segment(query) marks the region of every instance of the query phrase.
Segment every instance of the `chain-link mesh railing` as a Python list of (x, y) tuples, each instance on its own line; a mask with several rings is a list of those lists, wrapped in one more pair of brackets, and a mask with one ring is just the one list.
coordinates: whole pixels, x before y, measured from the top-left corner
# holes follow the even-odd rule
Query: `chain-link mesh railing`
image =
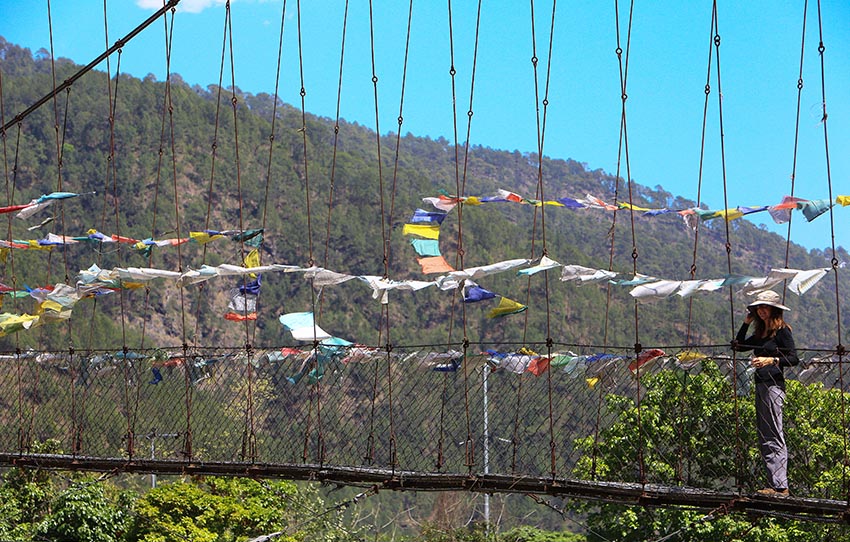
[[(209, 462), (332, 466), (429, 474), (499, 474), (522, 477), (654, 484), (747, 493), (766, 485), (756, 435), (750, 362), (723, 346), (612, 352), (558, 344), (521, 347), (501, 344), (428, 348), (325, 346), (254, 351), (219, 349), (103, 353), (26, 353), (5, 355), (0, 366), (0, 453), (28, 456), (51, 440), (58, 455), (126, 460), (147, 459), (180, 463)], [(785, 435), (789, 450), (789, 475), (792, 495), (823, 499), (846, 500), (846, 439), (841, 384), (848, 380), (844, 364), (833, 353), (801, 351), (801, 366), (786, 370)]]

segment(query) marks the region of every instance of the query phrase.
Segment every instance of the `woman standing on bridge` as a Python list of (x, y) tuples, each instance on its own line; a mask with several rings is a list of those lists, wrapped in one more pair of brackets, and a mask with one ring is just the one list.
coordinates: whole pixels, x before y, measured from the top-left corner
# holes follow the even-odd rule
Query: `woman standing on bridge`
[[(782, 368), (797, 365), (799, 361), (790, 327), (784, 320), (783, 311), (791, 310), (780, 303), (780, 295), (770, 290), (757, 293), (756, 300), (747, 306), (747, 314), (733, 344), (735, 351), (753, 351), (751, 363), (755, 370), (757, 432), (761, 454), (766, 466), (769, 487), (759, 490), (760, 494), (774, 496), (788, 495), (787, 465), (788, 455), (783, 430), (783, 406), (785, 398), (785, 380)], [(747, 338), (749, 325), (754, 324), (754, 333)]]

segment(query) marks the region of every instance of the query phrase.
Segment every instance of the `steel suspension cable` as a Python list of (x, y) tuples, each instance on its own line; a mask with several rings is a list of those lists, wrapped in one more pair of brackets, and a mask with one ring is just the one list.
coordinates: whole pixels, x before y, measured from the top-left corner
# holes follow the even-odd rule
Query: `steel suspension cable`
[[(207, 191), (207, 205), (204, 230), (210, 230), (211, 220), (213, 192), (216, 169), (222, 97), (227, 45), (228, 27), (230, 11), (228, 2), (227, 4), (222, 34), (222, 42), (219, 69), (219, 76), (216, 94), (213, 135), (210, 153), (210, 173)], [(206, 285), (203, 281), (199, 285), (199, 293), (195, 313), (195, 329), (193, 335), (193, 343), (197, 346), (200, 333), (202, 302), (207, 296), (202, 295)], [(207, 260), (207, 245), (204, 244), (202, 250), (202, 266)]]
[[(722, 185), (723, 191), (724, 209), (728, 209), (728, 190), (725, 151), (725, 137), (723, 117), (723, 106), (721, 76), (721, 63), (720, 52), (721, 38), (719, 32), (719, 16), (717, 10), (717, 2), (714, 0), (712, 5), (714, 33), (713, 41), (716, 61), (715, 67), (717, 86), (718, 119), (719, 131)], [(741, 436), (739, 400), (737, 392), (734, 397), (736, 445), (736, 486), (741, 490), (743, 477), (742, 469), (744, 464), (743, 442)], [(729, 221), (724, 218), (726, 259), (727, 263), (727, 274), (732, 275), (732, 260), (731, 256), (732, 248)], [(735, 337), (735, 317), (733, 291), (733, 287), (729, 285), (730, 335)], [(733, 389), (737, 388), (738, 380), (737, 371), (733, 371)]]
[[(166, 73), (164, 106), (167, 114), (171, 164), (172, 188), (174, 196), (174, 220), (177, 238), (181, 239), (180, 210), (180, 202), (178, 186), (177, 152), (172, 85), (171, 56), (171, 47), (173, 43), (174, 12), (172, 12), (171, 27), (166, 30)], [(188, 369), (184, 373), (184, 392), (186, 411), (186, 427), (184, 435), (184, 445), (183, 454), (188, 459), (193, 458), (192, 439), (192, 414), (193, 388)], [(186, 316), (185, 297), (183, 288), (179, 288), (179, 298), (181, 318), (181, 333), (183, 357), (183, 364), (188, 363), (189, 358), (186, 331)], [(183, 272), (183, 256), (181, 244), (177, 243), (178, 272)]]
[[(450, 69), (452, 100), (452, 111), (456, 196), (463, 197), (463, 189), (461, 185), (458, 132), (456, 78), (457, 71), (455, 66), (452, 0), (447, 0), (447, 6), (450, 58)], [(464, 387), (464, 406), (467, 436), (465, 443), (465, 463), (470, 472), (475, 463), (474, 454), (474, 441), (472, 437), (471, 415), (469, 399), (469, 372), (468, 353), (469, 341), (467, 333), (467, 327), (466, 308), (464, 303), (460, 303), (463, 339), (463, 355), (462, 360)], [(456, 263), (456, 268), (464, 269), (463, 226), (463, 204), (459, 203), (457, 207), (458, 211), (458, 225)], [(452, 297), (452, 307), (450, 319), (449, 342), (451, 344), (451, 336), (454, 319), (454, 311), (460, 291), (456, 289)]]
[[(537, 71), (539, 59), (537, 55), (534, 4), (534, 0), (530, 0), (530, 20), (532, 55), (530, 59), (532, 66), (535, 101), (536, 144), (538, 153), (538, 165), (542, 164), (541, 141), (541, 129), (539, 87), (539, 77)], [(538, 208), (534, 209), (529, 260), (534, 260), (536, 256), (536, 247), (538, 216)], [(525, 310), (522, 341), (526, 345), (527, 340), (529, 321), (529, 312)], [(526, 287), (525, 306), (529, 305), (531, 301), (531, 277), (526, 277)], [(519, 424), (519, 405), (522, 387), (520, 381), (517, 394), (517, 416), (514, 423)], [(536, 197), (542, 201), (539, 192), (539, 178), (538, 183)], [(540, 211), (545, 207), (541, 204)]]
[[(393, 164), (393, 171), (391, 189), (390, 211), (387, 217), (387, 231), (392, 232), (398, 171), (401, 133), (403, 122), (404, 101), (406, 84), (411, 31), (413, 10), (413, 0), (409, 0), (407, 27), (405, 42), (405, 46), (399, 105), (399, 112), (397, 120), (398, 126), (396, 137), (395, 154)], [(388, 269), (391, 262), (391, 244), (386, 242), (387, 249)]]
[[(107, 171), (104, 192), (101, 227), (105, 225), (106, 210), (108, 206), (108, 197), (111, 192), (116, 235), (121, 236), (121, 226), (117, 179), (115, 122), (117, 111), (119, 78), (122, 49), (118, 49), (118, 58), (115, 77), (115, 88), (113, 93), (111, 70), (111, 61), (107, 57), (107, 92), (109, 108), (108, 122), (109, 126), (109, 150), (107, 158)], [(125, 292), (120, 288), (119, 293), (119, 305), (121, 318), (122, 348), (127, 349), (125, 310)], [(108, 42), (107, 1), (104, 0), (104, 33), (107, 44)], [(93, 344), (94, 327), (92, 324), (88, 347), (90, 351)], [(118, 259), (123, 265), (122, 251), (119, 242), (118, 247)], [(97, 296), (93, 303), (92, 317), (93, 321), (97, 304)], [(98, 263), (102, 262), (102, 252), (98, 250)]]
[[(390, 209), (387, 218), (386, 231), (391, 233), (392, 229), (395, 203), (400, 146), (400, 135), (403, 122), (403, 111), (406, 83), (413, 10), (413, 0), (409, 3), (404, 56), (399, 105), (398, 124), (390, 199)], [(388, 302), (382, 306), (386, 324), (386, 352), (388, 387), (390, 402), (390, 417), (391, 435), (390, 439), (391, 455), (391, 465), (394, 471), (397, 463), (397, 458), (392, 399), (392, 382), (391, 361), (392, 343), (390, 339), (390, 306)], [(391, 238), (384, 239), (386, 266), (387, 273), (391, 264)], [(382, 192), (382, 208), (383, 206), (383, 190)], [(376, 114), (377, 112), (377, 100), (376, 102)]]
[[(702, 205), (701, 196), (705, 158), (705, 150), (708, 112), (711, 90), (711, 76), (713, 55), (712, 38), (714, 31), (716, 12), (712, 11), (708, 52), (706, 80), (704, 90), (705, 100), (704, 98), (700, 146), (696, 201), (697, 209)], [(696, 220), (694, 224), (694, 239), (690, 272), (689, 276), (693, 281), (697, 274), (697, 269), (700, 227), (700, 221)], [(688, 314), (686, 332), (686, 345), (691, 345), (692, 336), (691, 331), (693, 308), (693, 298), (689, 298), (688, 307)]]
[[(340, 55), (339, 75), (338, 79), (336, 103), (336, 109), (334, 125), (334, 132), (331, 169), (329, 181), (328, 208), (326, 230), (325, 251), (323, 261), (323, 267), (328, 268), (329, 260), (332, 217), (336, 176), (336, 167), (340, 128), (339, 124), (340, 116), (343, 74), (348, 17), (349, 1), (346, 0), (345, 5), (342, 25)], [(323, 297), (320, 301), (320, 312), (321, 310)]]
[(22, 122), (24, 118), (38, 109), (57, 94), (71, 86), (78, 79), (83, 75), (94, 68), (110, 55), (132, 39), (148, 26), (164, 15), (170, 10), (173, 10), (181, 0), (168, 0), (159, 10), (121, 39), (117, 40), (115, 44), (70, 77), (65, 79), (61, 84), (52, 91), (38, 100), (11, 120), (3, 124), (0, 132), (4, 132), (14, 125)]
[[(245, 230), (243, 189), (242, 191), (241, 162), (239, 139), (239, 122), (238, 110), (239, 100), (236, 92), (237, 88), (236, 83), (232, 20), (232, 13), (230, 0), (226, 2), (226, 34), (228, 41), (228, 51), (230, 58), (231, 108), (233, 119), (234, 154), (235, 162), (239, 230), (241, 235)], [(250, 350), (251, 346), (250, 319), (244, 319), (246, 349)], [(241, 260), (245, 259), (245, 242), (240, 240)], [(243, 276), (243, 287), (247, 284), (247, 276)]]
[[(3, 171), (7, 205), (11, 205), (14, 200), (15, 184), (17, 177), (17, 168), (22, 130), (21, 124), (17, 123), (17, 136), (15, 146), (15, 151), (10, 184), (10, 178), (7, 135), (5, 119), (5, 103), (2, 66), (0, 66), (0, 124), (3, 128), (0, 132), (0, 140), (2, 140), (3, 158)], [(20, 336), (16, 332), (14, 336), (15, 352), (15, 372), (17, 396), (17, 424), (18, 450), (23, 452), (27, 446), (28, 439), (25, 432), (24, 398), (23, 389), (23, 362), (21, 357)], [(8, 262), (8, 267), (11, 271), (11, 278), (12, 288), (17, 290), (17, 279), (15, 271), (15, 260), (14, 251), (10, 251)], [(7, 232), (6, 239), (12, 240), (12, 218), (10, 214), (7, 218)], [(19, 308), (16, 295), (13, 299), (13, 306), (16, 313)], [(7, 262), (3, 262), (4, 270)]]
[[(150, 238), (156, 238), (160, 194), (163, 172), (163, 163), (165, 155), (166, 129), (166, 122), (169, 106), (167, 97), (168, 87), (164, 86), (163, 99), (160, 120), (160, 135), (157, 153), (156, 177), (154, 184), (153, 207)], [(163, 18), (163, 37), (165, 49), (166, 74), (170, 74), (171, 37), (173, 32), (174, 15), (172, 11), (171, 25), (170, 27), (167, 16)], [(144, 350), (147, 330), (147, 315), (150, 308), (150, 286), (146, 286), (143, 312), (140, 348)], [(148, 268), (153, 268), (154, 254), (152, 250), (147, 256)]]
[[(700, 209), (705, 157), (706, 134), (707, 128), (708, 112), (711, 90), (711, 78), (713, 55), (713, 45), (712, 40), (716, 14), (713, 9), (709, 32), (709, 41), (706, 80), (704, 88), (704, 98), (700, 144), (700, 153), (698, 171), (696, 202), (696, 207)], [(697, 274), (698, 251), (700, 236), (700, 221), (696, 220), (693, 225), (694, 237), (691, 265), (689, 275), (690, 279), (694, 280)], [(683, 439), (679, 439), (678, 444), (676, 475), (679, 482), (684, 481), (683, 470), (684, 466), (685, 444)], [(691, 329), (693, 313), (693, 297), (688, 300), (686, 332), (686, 346), (689, 350), (692, 345), (692, 338)], [(680, 418), (684, 423), (684, 411), (689, 373), (685, 372), (684, 377), (685, 381), (682, 386), (679, 399), (679, 410)], [(736, 356), (737, 352), (733, 351), (733, 363), (737, 363)]]
[[(382, 252), (384, 256), (384, 269), (385, 277), (388, 277), (388, 262), (386, 258), (386, 225), (384, 216), (383, 199), (384, 194), (383, 187), (382, 166), (379, 121), (377, 76), (375, 70), (373, 5), (370, 0), (369, 7), (370, 51), (372, 81), (374, 96), (376, 130), (376, 144), (378, 160), (379, 199), (380, 205), (380, 221), (382, 233)], [(366, 461), (371, 464), (374, 460), (375, 448), (375, 425), (376, 403), (378, 395), (378, 384), (380, 380), (379, 364), (376, 360), (374, 367), (374, 371), (372, 383), (371, 403), (369, 429), (369, 434), (367, 438), (367, 446)], [(381, 344), (384, 338), (384, 311), (382, 306), (378, 330), (379, 330), (377, 344)], [(385, 344), (389, 344), (388, 338)]]
[[(792, 168), (790, 179), (790, 196), (793, 198), (795, 194), (795, 187), (800, 123), (802, 90), (804, 89), (803, 74), (807, 14), (808, 0), (804, 0), (801, 40), (799, 71), (797, 82), (797, 97), (793, 151)], [(793, 213), (789, 213), (786, 237), (786, 242), (784, 266), (788, 269), (790, 256), (791, 236), (791, 230)], [(783, 288), (783, 304), (786, 291), (787, 289)]]
[[(821, 97), (823, 134), (825, 157), (826, 176), (830, 203), (829, 208), (831, 251), (832, 255), (831, 264), (834, 280), (836, 332), (837, 344), (835, 348), (835, 353), (838, 357), (840, 389), (844, 391), (844, 358), (847, 353), (845, 347), (842, 343), (841, 310), (838, 269), (839, 265), (835, 241), (835, 228), (833, 204), (834, 200), (831, 174), (828, 129), (827, 121), (828, 117), (827, 111), (826, 88), (825, 50), (823, 30), (821, 1), (817, 0), (818, 26), (818, 49), (820, 64)], [(848, 484), (848, 446), (846, 408), (846, 393), (841, 393), (842, 442), (843, 446), (842, 479), (846, 499), (850, 504), (850, 484)]]
[[(237, 87), (236, 83), (231, 4), (229, 0), (225, 4), (225, 34), (230, 64), (231, 106), (233, 117), (233, 132), (237, 198), (238, 202), (238, 218), (240, 235), (245, 231), (244, 216), (244, 204), (242, 186), (239, 135), (238, 97), (236, 93)], [(253, 363), (248, 363), (246, 368), (247, 374), (246, 409), (246, 425), (243, 435), (243, 461), (246, 457), (252, 462), (256, 462), (256, 439), (254, 401), (254, 384)], [(246, 317), (243, 321), (245, 334), (245, 352), (248, 360), (252, 360), (251, 328), (250, 324), (251, 320)], [(240, 241), (240, 260), (245, 261), (245, 242)], [(248, 277), (244, 274), (241, 280), (243, 288), (247, 288)]]
[[(543, 99), (540, 99), (538, 66), (539, 58), (537, 54), (534, 0), (530, 0), (530, 18), (532, 50), (531, 60), (533, 71), (537, 136), (537, 178), (536, 197), (541, 203), (540, 207), (542, 255), (547, 256), (545, 217), (545, 195), (543, 179), (543, 154), (546, 123), (549, 101), (549, 89), (551, 77), (552, 55), (554, 39), (554, 27), (557, 1), (553, 0), (549, 31), (547, 62)], [(551, 372), (547, 370), (548, 415), (550, 442), (550, 471), (553, 479), (556, 475), (556, 468), (552, 390)], [(544, 273), (544, 297), (546, 308), (546, 338), (547, 358), (551, 359), (553, 340), (551, 336), (551, 314), (549, 294), (549, 274), (547, 269)], [(537, 209), (535, 209), (534, 226), (532, 236), (531, 258), (535, 258), (535, 248), (537, 217)], [(531, 284), (529, 276), (526, 288), (527, 305), (530, 301)], [(523, 342), (527, 341), (527, 334), (529, 318), (526, 312)], [(517, 408), (520, 403), (521, 380), (518, 387)], [(515, 439), (519, 419), (518, 414), (515, 418)], [(544, 105), (541, 118), (540, 105)]]
[[(296, 5), (297, 46), (298, 52), (300, 81), (301, 123), (300, 131), (302, 136), (304, 176), (305, 184), (305, 203), (307, 218), (308, 253), (309, 267), (314, 265), (313, 239), (309, 174), (308, 147), (306, 116), (306, 86), (304, 74), (303, 45), (301, 1), (297, 0)], [(303, 457), (306, 462), (308, 455), (308, 445), (311, 437), (312, 409), (315, 403), (317, 412), (318, 437), (319, 462), (322, 462), (321, 397), (321, 380), (317, 378), (311, 391), (310, 406), (307, 424), (305, 428), (305, 437)], [(318, 370), (319, 364), (319, 342), (316, 336), (316, 326), (313, 325), (313, 360)], [(316, 300), (314, 280), (311, 279), (311, 309), (315, 319), (316, 307)]]
[[(615, 0), (615, 27), (617, 31), (616, 36), (617, 40), (615, 52), (619, 64), (622, 65), (624, 51), (625, 53), (625, 65), (622, 76), (621, 87), (621, 97), (622, 95), (622, 86), (627, 84), (631, 33), (634, 9), (634, 1), (630, 2), (625, 52), (620, 43), (620, 13), (619, 2)], [(623, 116), (621, 114), (619, 129), (617, 159), (617, 166), (615, 176), (614, 205), (618, 205), (619, 201), (620, 179), (620, 171), (623, 155), (623, 145), (625, 125)], [(612, 212), (612, 222), (609, 232), (610, 243), (609, 248), (609, 258), (608, 271), (612, 271), (615, 249), (618, 208)], [(611, 285), (606, 284), (606, 307), (604, 320), (603, 341), (604, 346), (608, 344), (608, 335), (610, 315)]]
[[(271, 125), (271, 130), (269, 136), (269, 149), (263, 201), (262, 210), (262, 217), (261, 230), (265, 232), (268, 214), (268, 205), (272, 172), (272, 168), (274, 153), (274, 144), (276, 136), (277, 111), (280, 104), (279, 93), (281, 66), (285, 25), (287, 1), (284, 0), (282, 6), (278, 45), (278, 49), (276, 66), (274, 92), (272, 96), (273, 101)], [(281, 308), (285, 313), (285, 308), (282, 304)], [(255, 325), (254, 332), (258, 329)]]
[[(70, 85), (66, 89), (66, 98), (64, 107), (62, 127), (60, 132), (58, 104), (56, 88), (56, 72), (54, 42), (51, 7), (51, 1), (47, 0), (47, 12), (50, 50), (52, 83), (54, 91), (52, 100), (54, 127), (54, 136), (56, 148), (56, 170), (57, 178), (56, 191), (60, 193), (63, 189), (63, 159), (64, 143), (67, 132), (68, 113), (70, 106)], [(76, 455), (81, 452), (82, 434), (83, 429), (79, 413), (83, 409), (83, 405), (78, 405), (77, 386), (77, 378), (74, 378), (75, 374), (73, 337), (72, 333), (73, 325), (70, 317), (66, 322), (69, 363), (72, 368), (70, 372), (72, 378), (71, 387), (71, 454)], [(64, 284), (70, 282), (67, 257), (67, 243), (63, 243)], [(60, 203), (60, 226), (63, 236), (67, 230), (65, 222), (64, 205)], [(47, 271), (47, 283), (50, 284), (50, 276), (52, 269), (52, 251), (48, 254)], [(84, 389), (82, 401), (84, 402), (87, 389)], [(57, 214), (54, 210), (54, 219)]]
[[(541, 206), (542, 252), (543, 257), (548, 254), (546, 239), (545, 206), (545, 197), (543, 169), (544, 146), (547, 122), (549, 99), (554, 38), (555, 20), (557, 0), (553, 0), (549, 34), (549, 44), (547, 56), (546, 82), (543, 101), (543, 115), (542, 126), (539, 138), (538, 169), (538, 198), (542, 202)], [(550, 439), (550, 472), (554, 480), (557, 476), (553, 394), (554, 389), (551, 370), (547, 370), (547, 385), (548, 415)], [(551, 315), (549, 270), (544, 270), (544, 296), (546, 307), (546, 339), (547, 357), (551, 360), (552, 356), (553, 340), (551, 330)]]
[[(60, 132), (59, 113), (55, 58), (53, 31), (50, 0), (46, 0), (47, 10), (52, 85), (54, 90), (52, 97), (54, 138), (56, 155), (56, 191), (63, 191), (63, 152), (67, 123), (67, 115), (70, 103), (70, 86), (66, 87), (66, 98), (63, 117), (64, 121)], [(52, 259), (52, 250), (48, 253), (47, 274), (47, 283), (51, 283)], [(63, 253), (65, 264), (65, 283), (69, 281), (67, 263), (67, 244), (63, 244)], [(64, 235), (65, 230), (64, 213), (61, 210), (61, 227)], [(70, 320), (68, 320), (68, 340), (71, 341), (70, 330)], [(64, 204), (59, 208), (64, 210)], [(54, 219), (56, 214), (54, 210)]]
[[(467, 176), (471, 134), (471, 126), (474, 113), (473, 104), (479, 45), (481, 18), (481, 11), (482, 1), (478, 1), (476, 12), (473, 55), (470, 82), (469, 106), (467, 113), (467, 125), (464, 149), (464, 156), (461, 181), (460, 196), (465, 196), (465, 189)], [(462, 308), (464, 341), (463, 360), (465, 384), (465, 390), (468, 418), (469, 420), (468, 381), (468, 352), (467, 317), (465, 303), (461, 303)], [(473, 445), (467, 454), (467, 464), (471, 470), (474, 463), (474, 442), (471, 437), (471, 430), (467, 437)], [(484, 442), (485, 455), (488, 449)], [(487, 418), (489, 413), (485, 412), (483, 417)], [(455, 141), (456, 149), (459, 142)], [(485, 367), (484, 372), (490, 369)], [(484, 408), (489, 408), (485, 403)], [(485, 464), (485, 469), (490, 467)], [(457, 292), (454, 297), (457, 298)], [(485, 372), (484, 379), (487, 376)], [(484, 385), (486, 386), (486, 379)]]
[[(621, 100), (623, 96), (623, 88), (627, 85), (631, 33), (634, 9), (634, 2), (630, 1), (625, 51), (621, 45), (620, 36), (620, 11), (619, 2), (615, 0), (614, 6), (615, 12), (616, 45), (615, 52), (621, 71), (620, 90)], [(620, 119), (618, 140), (617, 161), (614, 190), (614, 205), (618, 207), (620, 186), (620, 171), (622, 163), (625, 132), (625, 115), (621, 114)], [(596, 418), (594, 426), (594, 444), (592, 454), (591, 477), (595, 480), (599, 433), (604, 395), (603, 391), (604, 387), (600, 385), (596, 407)], [(615, 209), (612, 213), (612, 221), (608, 234), (610, 240), (609, 247), (609, 254), (608, 271), (612, 271), (614, 266), (617, 219), (619, 210)], [(606, 286), (606, 299), (603, 323), (603, 348), (607, 348), (608, 342), (612, 286), (609, 282)], [(625, 52), (625, 64), (623, 64), (623, 56)]]
[[(108, 196), (111, 186), (113, 209), (115, 220), (115, 233), (120, 237), (121, 231), (119, 202), (117, 184), (116, 146), (115, 125), (117, 111), (120, 68), (123, 49), (119, 48), (115, 77), (115, 86), (113, 95), (111, 63), (111, 59), (107, 56), (106, 85), (109, 109), (109, 150), (107, 158), (107, 172), (104, 193), (101, 224), (105, 224), (106, 210), (108, 206)], [(127, 425), (126, 442), (128, 457), (133, 458), (135, 449), (135, 424), (137, 417), (140, 398), (140, 387), (135, 385), (135, 396), (131, 391), (131, 383), (136, 375), (129, 374), (133, 367), (127, 361), (128, 348), (126, 335), (125, 292), (119, 288), (119, 304), (122, 338), (122, 350), (125, 355), (122, 367), (124, 375), (122, 392)], [(94, 321), (97, 309), (97, 296), (92, 305), (89, 340), (87, 350), (91, 352), (94, 345)], [(108, 48), (109, 36), (107, 0), (103, 0), (104, 36), (106, 45)], [(119, 262), (123, 262), (121, 249), (119, 244)], [(102, 254), (98, 251), (98, 264), (102, 259)]]
[[(625, 159), (626, 183), (628, 190), (629, 211), (632, 246), (633, 275), (638, 276), (638, 255), (634, 215), (634, 203), (632, 185), (632, 178), (630, 172), (630, 157), (629, 152), (626, 102), (628, 98), (627, 91), (627, 67), (623, 64), (622, 56), (618, 55), (621, 97), (621, 127), (623, 154)], [(640, 365), (636, 365), (635, 378), (637, 385), (636, 401), (637, 411), (638, 439), (638, 455), (639, 479), (640, 483), (646, 483), (644, 437), (642, 417)], [(639, 330), (639, 306), (637, 300), (634, 300), (634, 330), (635, 336), (634, 351), (637, 356), (642, 348), (640, 343)], [(620, 42), (619, 16), (618, 18), (617, 35), (618, 50)], [(619, 162), (616, 178), (619, 179)], [(615, 6), (619, 13), (619, 8), (615, 1)], [(632, 19), (630, 9), (630, 25)], [(629, 35), (630, 37), (631, 26), (629, 26)]]

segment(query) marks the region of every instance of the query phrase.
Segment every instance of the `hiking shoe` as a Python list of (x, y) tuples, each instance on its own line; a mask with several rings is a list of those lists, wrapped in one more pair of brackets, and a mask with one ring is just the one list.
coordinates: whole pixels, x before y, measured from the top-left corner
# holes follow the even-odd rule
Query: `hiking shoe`
[(756, 494), (764, 496), (789, 496), (789, 491), (787, 488), (783, 489), (765, 488), (757, 491)]

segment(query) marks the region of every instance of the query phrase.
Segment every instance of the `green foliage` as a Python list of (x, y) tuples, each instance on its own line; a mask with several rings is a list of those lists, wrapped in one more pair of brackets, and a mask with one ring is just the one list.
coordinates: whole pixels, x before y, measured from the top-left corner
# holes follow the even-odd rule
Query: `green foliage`
[(284, 532), (277, 539), (287, 542), (310, 539), (332, 542), (354, 539), (350, 530), (345, 528), (339, 517), (325, 512), (324, 504), (310, 488), (299, 488), (289, 482), (271, 482), (265, 483), (243, 478), (218, 478), (212, 477), (189, 482), (180, 481), (161, 485), (151, 490), (136, 502), (133, 522), (127, 540), (143, 542), (166, 542), (172, 540), (185, 540), (217, 542), (231, 542), (273, 533)]
[[(641, 404), (639, 423), (637, 406), (631, 399), (613, 394), (606, 397), (606, 407), (617, 419), (597, 436), (582, 437), (576, 444), (584, 453), (574, 472), (581, 478), (637, 482), (640, 470), (636, 468), (635, 451), (642, 441), (656, 443), (643, 454), (645, 477), (662, 483), (728, 490), (737, 482), (750, 490), (762, 486), (762, 463), (754, 437), (754, 409), (752, 395), (737, 399), (715, 363), (707, 360), (698, 374), (664, 370), (641, 379), (645, 389)], [(825, 540), (850, 540), (850, 529), (768, 518), (754, 519), (735, 514), (716, 517), (703, 512), (674, 508), (661, 509), (582, 503), (573, 503), (573, 509), (587, 514), (588, 540), (638, 541), (659, 538), (677, 531), (679, 540), (706, 541), (733, 539), (747, 541)], [(843, 429), (836, 413), (840, 411), (842, 398), (840, 390), (825, 390), (821, 384), (805, 385), (793, 380), (787, 382), (785, 434), (790, 449), (789, 472), (792, 493), (819, 494), (826, 498), (842, 498)]]
[(499, 542), (585, 542), (586, 539), (584, 535), (567, 532), (557, 532), (545, 531), (532, 527), (518, 527), (500, 535)]
[(420, 533), (414, 537), (407, 539), (412, 541), (431, 542), (492, 542), (493, 537), (487, 535), (485, 527), (479, 524), (472, 524), (469, 528), (451, 529), (447, 530), (433, 525), (425, 524), (422, 528)]
[(485, 525), (480, 523), (472, 523), (469, 527), (450, 529), (446, 529), (430, 524), (423, 525), (420, 533), (403, 539), (410, 542), (585, 542), (586, 538), (582, 535), (563, 531), (559, 532), (547, 531), (527, 526), (517, 527), (503, 533), (488, 532)]
[(101, 484), (92, 477), (85, 477), (75, 481), (52, 500), (50, 513), (35, 529), (35, 536), (58, 542), (116, 542), (121, 541), (130, 517), (131, 495), (119, 492), (116, 496), (114, 487)]

